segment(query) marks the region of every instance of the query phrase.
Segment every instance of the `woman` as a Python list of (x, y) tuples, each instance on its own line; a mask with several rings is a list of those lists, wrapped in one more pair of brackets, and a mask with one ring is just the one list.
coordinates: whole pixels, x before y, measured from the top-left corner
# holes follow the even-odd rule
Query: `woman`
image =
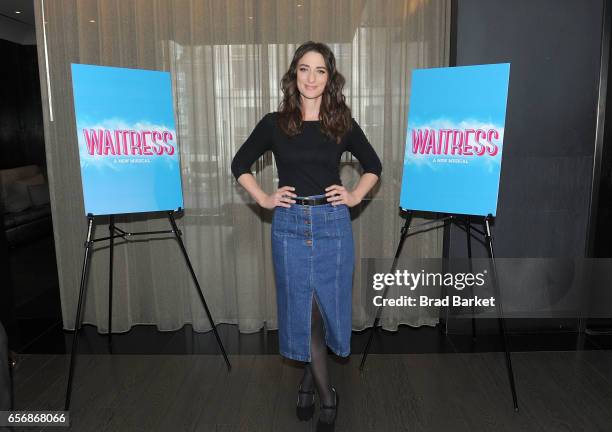
[[(329, 47), (322, 43), (308, 42), (297, 48), (290, 66), (280, 82), (284, 96), (277, 113), (266, 114), (232, 160), (232, 171), (237, 180), (260, 206), (274, 210), (272, 226), (272, 250), (277, 290), (280, 354), (305, 363), (304, 374), (298, 388), (297, 415), (300, 420), (311, 419), (314, 409), (314, 387), (318, 393), (321, 407), (316, 430), (333, 430), (335, 422), (339, 397), (330, 380), (327, 363), (327, 346), (340, 357), (350, 355), (352, 288), (354, 257), (351, 220), (348, 208), (357, 205), (378, 180), (382, 164), (358, 124), (353, 119), (342, 92), (345, 80), (336, 69), (335, 58)], [(279, 176), (279, 189), (271, 195), (263, 191), (250, 171), (252, 164), (268, 149), (274, 153)], [(350, 191), (342, 186), (339, 174), (339, 162), (344, 151), (349, 151), (361, 162), (364, 172), (354, 190)]]

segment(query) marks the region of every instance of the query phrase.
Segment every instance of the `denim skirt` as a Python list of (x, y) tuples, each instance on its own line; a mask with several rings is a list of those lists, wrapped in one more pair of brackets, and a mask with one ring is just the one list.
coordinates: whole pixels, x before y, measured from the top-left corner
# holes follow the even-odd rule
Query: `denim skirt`
[[(316, 301), (324, 321), (326, 345), (336, 354), (343, 357), (350, 355), (350, 342), (352, 326), (352, 281), (354, 266), (354, 249), (351, 220), (348, 207), (342, 204), (335, 206), (328, 204), (312, 206), (292, 204), (290, 208), (275, 207), (272, 224), (272, 251), (277, 291), (277, 304), (280, 354), (293, 360), (311, 362), (310, 345), (312, 309), (312, 302)], [(316, 195), (308, 198), (317, 198), (325, 195)]]

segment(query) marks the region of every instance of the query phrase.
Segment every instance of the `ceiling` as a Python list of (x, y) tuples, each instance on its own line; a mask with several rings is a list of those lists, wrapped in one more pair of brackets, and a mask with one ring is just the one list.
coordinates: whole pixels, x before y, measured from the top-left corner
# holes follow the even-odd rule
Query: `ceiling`
[[(34, 0), (0, 0), (0, 14), (5, 18), (11, 19), (30, 26), (34, 26), (35, 22), (34, 17)], [(15, 11), (21, 11), (21, 14), (16, 14)]]

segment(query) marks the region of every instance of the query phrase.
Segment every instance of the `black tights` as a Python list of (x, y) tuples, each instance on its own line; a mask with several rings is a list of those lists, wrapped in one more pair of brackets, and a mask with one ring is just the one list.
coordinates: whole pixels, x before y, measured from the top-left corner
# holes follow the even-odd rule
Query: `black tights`
[[(327, 348), (325, 340), (325, 332), (324, 323), (316, 301), (313, 296), (312, 305), (311, 336), (311, 362), (305, 364), (303, 377), (301, 383), (302, 390), (311, 390), (316, 386), (321, 404), (329, 406), (334, 404), (334, 395), (331, 389), (330, 379), (327, 360)], [(306, 395), (300, 394), (300, 403), (306, 405), (312, 402)]]

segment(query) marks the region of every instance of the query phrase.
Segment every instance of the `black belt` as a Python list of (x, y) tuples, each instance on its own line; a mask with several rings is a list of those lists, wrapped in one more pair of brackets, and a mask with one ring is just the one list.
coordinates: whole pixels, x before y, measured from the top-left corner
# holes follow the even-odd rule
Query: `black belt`
[(295, 204), (302, 205), (313, 206), (326, 204), (330, 204), (331, 203), (327, 201), (327, 197), (322, 197), (318, 198), (305, 198), (307, 199), (293, 198)]

